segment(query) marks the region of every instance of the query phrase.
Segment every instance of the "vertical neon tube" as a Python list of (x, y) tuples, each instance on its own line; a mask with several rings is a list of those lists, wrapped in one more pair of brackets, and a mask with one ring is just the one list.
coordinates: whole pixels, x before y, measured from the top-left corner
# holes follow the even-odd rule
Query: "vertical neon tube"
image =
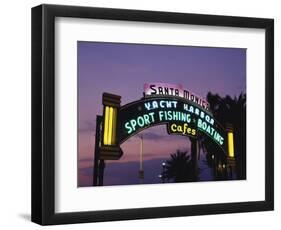
[(228, 132), (228, 153), (229, 157), (234, 157), (234, 141), (233, 132)]
[(108, 140), (108, 145), (112, 145), (112, 135), (113, 119), (113, 108), (111, 107), (109, 107), (109, 113), (108, 128), (108, 138), (107, 136)]
[(113, 116), (112, 120), (113, 118), (112, 125), (112, 144), (115, 145), (116, 143), (116, 125), (117, 113), (117, 109), (115, 108), (113, 108)]

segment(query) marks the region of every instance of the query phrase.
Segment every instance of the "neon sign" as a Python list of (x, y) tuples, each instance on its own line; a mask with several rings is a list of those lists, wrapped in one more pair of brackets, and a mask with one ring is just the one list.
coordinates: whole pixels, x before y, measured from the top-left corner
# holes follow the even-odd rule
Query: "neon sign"
[(120, 109), (118, 117), (119, 142), (121, 143), (137, 133), (152, 126), (166, 124), (168, 133), (188, 136), (196, 138), (199, 132), (206, 134), (223, 149), (225, 148), (226, 132), (215, 120), (210, 112), (200, 107), (195, 103), (182, 98), (172, 98), (174, 99), (159, 97), (151, 97), (149, 98), (144, 98), (138, 101), (133, 102), (123, 106)]
[[(196, 167), (197, 146), (197, 140), (200, 133), (204, 134), (210, 138), (216, 145), (220, 147), (227, 157), (227, 161), (230, 167), (235, 166), (234, 138), (233, 129), (230, 124), (225, 128), (220, 125), (214, 118), (212, 114), (209, 110), (209, 103), (204, 99), (195, 95), (181, 86), (177, 85), (158, 83), (153, 83), (144, 85), (144, 97), (137, 101), (121, 106), (121, 96), (107, 93), (103, 93), (103, 116), (97, 116), (94, 173), (93, 181), (94, 185), (103, 185), (103, 180), (104, 160), (119, 160), (123, 154), (122, 148), (120, 146), (123, 142), (145, 129), (158, 125), (166, 125), (168, 134), (173, 135), (181, 135), (191, 137), (191, 153), (193, 165)], [(143, 171), (141, 166), (140, 174), (143, 179)], [(197, 168), (194, 168), (195, 173)]]
[(185, 99), (195, 103), (207, 110), (209, 110), (209, 103), (203, 98), (195, 94), (188, 90), (183, 88), (184, 87), (180, 84), (176, 85), (177, 84), (159, 83), (145, 83), (144, 86), (144, 95), (147, 96), (156, 96), (154, 95), (163, 96), (169, 96), (185, 98)]
[(103, 102), (104, 108), (103, 115), (101, 139), (99, 154), (101, 159), (119, 159), (123, 154), (120, 146), (123, 142), (145, 129), (158, 125), (166, 125), (167, 133), (171, 135), (179, 135), (188, 136), (196, 140), (199, 134), (205, 134), (226, 153), (229, 158), (234, 158), (234, 140), (233, 129), (224, 128), (215, 119), (209, 110), (209, 103), (204, 99), (196, 95), (185, 89), (180, 85), (167, 84), (163, 83), (151, 83), (144, 85), (144, 97), (138, 100), (125, 105), (121, 106), (121, 96), (105, 93), (103, 95)]
[(169, 134), (176, 134), (181, 135), (194, 136), (194, 138), (197, 134), (197, 130), (195, 128), (191, 128), (187, 123), (182, 124), (176, 123), (172, 123), (167, 126), (167, 130)]

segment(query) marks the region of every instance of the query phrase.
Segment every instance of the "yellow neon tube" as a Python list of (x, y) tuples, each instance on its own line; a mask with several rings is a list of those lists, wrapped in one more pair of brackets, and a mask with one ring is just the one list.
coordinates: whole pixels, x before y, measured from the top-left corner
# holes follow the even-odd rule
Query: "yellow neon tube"
[(108, 137), (107, 135), (108, 141), (108, 145), (112, 145), (112, 134), (113, 118), (113, 108), (111, 107), (109, 107), (109, 114), (108, 129)]
[(116, 121), (117, 109), (115, 108), (113, 108), (113, 116), (112, 131), (112, 144), (115, 145), (116, 143)]
[(228, 132), (228, 153), (229, 157), (234, 157), (234, 141), (233, 132)]
[(104, 127), (104, 140), (103, 138), (104, 145), (108, 145), (108, 126), (109, 116), (108, 118), (109, 114), (109, 108), (107, 105), (105, 108), (105, 112)]

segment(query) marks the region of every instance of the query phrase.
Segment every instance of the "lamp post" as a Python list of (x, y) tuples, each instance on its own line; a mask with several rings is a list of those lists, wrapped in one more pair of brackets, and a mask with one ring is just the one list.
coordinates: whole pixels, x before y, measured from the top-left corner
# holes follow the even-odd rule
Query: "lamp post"
[(162, 180), (162, 183), (165, 183), (165, 169), (166, 163), (164, 162), (162, 162), (161, 166), (162, 164), (162, 173), (158, 175), (158, 178)]
[(214, 180), (218, 179), (217, 178), (217, 172), (216, 161), (215, 154), (213, 154), (211, 155), (213, 167), (213, 172)]
[(166, 163), (164, 162), (162, 162), (162, 180), (164, 184), (165, 182), (165, 169)]
[(139, 168), (140, 166), (139, 171), (139, 178), (141, 185), (144, 181), (144, 177), (143, 162), (143, 136), (141, 133), (140, 138), (141, 139), (140, 146), (140, 163)]

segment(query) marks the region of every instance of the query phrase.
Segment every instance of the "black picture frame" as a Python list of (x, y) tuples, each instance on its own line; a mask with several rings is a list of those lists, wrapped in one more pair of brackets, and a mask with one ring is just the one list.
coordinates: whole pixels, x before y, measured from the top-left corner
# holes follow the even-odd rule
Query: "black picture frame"
[[(64, 224), (90, 222), (123, 220), (149, 218), (155, 218), (215, 214), (273, 210), (274, 206), (274, 20), (270, 19), (192, 14), (118, 9), (85, 7), (52, 5), (41, 5), (32, 8), (32, 202), (31, 213), (33, 222), (43, 225)], [(260, 28), (265, 29), (265, 48), (265, 88), (266, 96), (265, 113), (265, 191), (265, 201), (259, 201), (197, 205), (128, 209), (63, 213), (55, 213), (55, 107), (55, 54), (54, 39), (55, 33), (54, 26), (56, 17), (63, 17), (118, 20), (145, 22), (204, 25), (249, 28)]]

